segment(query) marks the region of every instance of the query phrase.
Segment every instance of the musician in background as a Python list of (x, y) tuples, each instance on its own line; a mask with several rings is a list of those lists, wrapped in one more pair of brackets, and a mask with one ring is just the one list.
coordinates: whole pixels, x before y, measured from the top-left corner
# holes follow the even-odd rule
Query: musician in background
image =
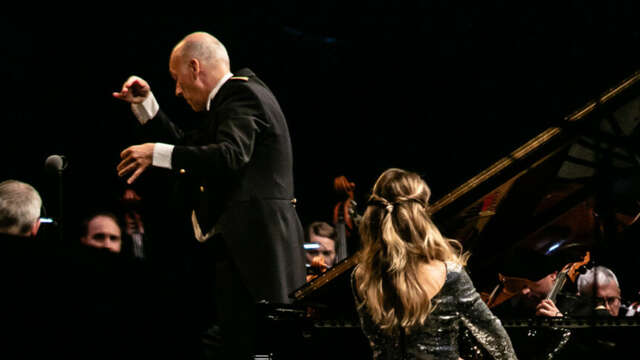
[[(595, 318), (608, 318), (626, 315), (626, 311), (621, 311), (621, 292), (618, 280), (614, 272), (605, 266), (595, 266), (579, 276), (576, 282), (582, 310), (576, 312), (577, 316), (583, 316)], [(617, 327), (595, 327), (593, 328), (574, 331), (572, 339), (563, 353), (572, 358), (621, 358), (630, 353), (628, 350), (636, 351), (635, 339), (630, 341), (633, 328)]]
[(40, 226), (40, 216), (42, 201), (38, 192), (30, 184), (15, 180), (7, 180), (0, 183), (0, 233), (4, 237), (13, 237), (26, 243), (26, 238), (30, 238), (35, 237)]
[(567, 295), (564, 290), (557, 298), (556, 302), (546, 299), (555, 284), (559, 271), (563, 265), (557, 256), (543, 254), (537, 251), (521, 247), (516, 247), (507, 254), (502, 262), (500, 273), (504, 278), (504, 282), (509, 290), (516, 293), (511, 298), (493, 309), (498, 316), (508, 318), (517, 318), (537, 316), (556, 317), (563, 317), (568, 310), (565, 300)]
[(312, 264), (321, 262), (324, 267), (328, 269), (334, 266), (336, 260), (337, 242), (336, 244), (337, 233), (334, 227), (325, 222), (317, 221), (310, 224), (307, 229), (307, 237), (305, 254), (307, 267), (312, 265)]
[[(158, 358), (156, 354), (149, 353), (157, 343), (157, 338), (149, 336), (151, 328), (150, 321), (156, 318), (159, 310), (155, 312), (147, 311), (148, 305), (158, 303), (158, 298), (152, 304), (147, 297), (146, 281), (140, 280), (142, 275), (137, 269), (122, 261), (123, 257), (111, 251), (103, 248), (111, 231), (90, 225), (86, 228), (88, 236), (96, 240), (101, 239), (100, 246), (85, 246), (77, 242), (71, 247), (42, 235), (41, 217), (42, 200), (37, 190), (29, 184), (15, 180), (0, 181), (0, 240), (2, 247), (0, 254), (0, 281), (2, 285), (0, 308), (2, 338), (0, 342), (0, 359), (37, 359), (51, 357), (75, 359)], [(109, 226), (112, 218), (100, 216)], [(113, 233), (120, 233), (120, 228), (114, 223)]]
[[(507, 254), (502, 263), (500, 272), (504, 279), (505, 286), (509, 292), (516, 293), (509, 299), (491, 309), (502, 320), (531, 318), (536, 316), (549, 317), (561, 317), (568, 316), (572, 313), (576, 296), (572, 296), (566, 291), (562, 291), (556, 296), (556, 300), (546, 299), (555, 285), (559, 270), (563, 267), (562, 261), (558, 255), (547, 255), (531, 249), (522, 247), (516, 247)], [(554, 358), (565, 347), (571, 336), (571, 331), (561, 328), (546, 328), (510, 328), (508, 332), (513, 341), (514, 348), (519, 358), (524, 359)]]
[(87, 246), (106, 249), (115, 253), (120, 253), (122, 246), (122, 234), (121, 227), (117, 218), (115, 215), (107, 212), (101, 212), (92, 215), (85, 220), (82, 225), (83, 231), (81, 238), (81, 243)]
[(621, 290), (616, 276), (610, 269), (603, 266), (595, 266), (584, 274), (580, 275), (577, 280), (578, 292), (579, 296), (594, 300), (590, 303), (596, 306), (591, 308), (595, 314), (604, 314), (608, 313), (610, 316), (617, 317), (621, 306)]
[(54, 327), (54, 318), (60, 310), (52, 302), (59, 297), (52, 296), (60, 278), (52, 275), (57, 269), (54, 253), (48, 245), (36, 236), (40, 227), (40, 219), (42, 200), (37, 190), (27, 183), (15, 180), (0, 181), (0, 240), (2, 247), (0, 254), (0, 280), (2, 284), (2, 297), (0, 301), (0, 315), (2, 319), (0, 325), (3, 335), (0, 345), (0, 358), (37, 358), (46, 356), (40, 352), (43, 347), (50, 351), (45, 355), (51, 356), (50, 345), (56, 342), (50, 332)]

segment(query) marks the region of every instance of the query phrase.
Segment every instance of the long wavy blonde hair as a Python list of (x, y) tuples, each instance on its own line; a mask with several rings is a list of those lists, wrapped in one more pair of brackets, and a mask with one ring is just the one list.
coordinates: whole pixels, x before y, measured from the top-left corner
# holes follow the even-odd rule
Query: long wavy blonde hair
[(421, 280), (419, 271), (421, 267), (433, 261), (453, 261), (464, 265), (469, 254), (463, 254), (461, 245), (458, 241), (444, 238), (429, 216), (428, 201), (431, 193), (429, 187), (418, 174), (399, 169), (387, 169), (376, 181), (366, 210), (359, 226), (362, 245), (355, 274), (356, 280), (356, 290), (362, 301), (358, 306), (365, 307), (375, 323), (384, 331), (392, 333), (401, 327), (408, 331), (412, 328), (423, 324), (432, 310), (431, 298), (436, 294), (430, 294)]

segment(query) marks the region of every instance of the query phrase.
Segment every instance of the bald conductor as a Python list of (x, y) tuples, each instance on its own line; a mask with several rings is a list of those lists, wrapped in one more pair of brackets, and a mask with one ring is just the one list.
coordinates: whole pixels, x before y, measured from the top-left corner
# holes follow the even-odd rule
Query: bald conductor
[(129, 102), (146, 135), (163, 141), (132, 146), (122, 151), (117, 173), (131, 184), (150, 166), (171, 169), (191, 213), (183, 215), (190, 218), (195, 240), (215, 246), (217, 255), (211, 261), (216, 263), (216, 294), (226, 358), (243, 358), (246, 354), (228, 352), (231, 346), (251, 348), (252, 340), (246, 329), (233, 329), (245, 312), (252, 314), (255, 303), (262, 300), (280, 303), (289, 303), (288, 294), (305, 282), (303, 233), (295, 208), (291, 142), (285, 118), (276, 98), (264, 83), (250, 69), (243, 69), (231, 74), (228, 54), (223, 44), (210, 34), (198, 32), (187, 36), (175, 46), (170, 56), (169, 69), (175, 83), (175, 95), (184, 98), (193, 110), (201, 115), (191, 131), (181, 132), (160, 109), (147, 81), (135, 76), (130, 77), (113, 97)]

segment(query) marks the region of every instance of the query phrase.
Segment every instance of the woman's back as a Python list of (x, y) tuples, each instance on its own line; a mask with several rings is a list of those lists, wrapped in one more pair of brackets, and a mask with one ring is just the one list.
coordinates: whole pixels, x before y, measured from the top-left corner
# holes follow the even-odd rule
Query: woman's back
[(365, 212), (359, 225), (362, 246), (358, 256), (359, 262), (353, 274), (353, 287), (363, 330), (370, 340), (375, 359), (458, 359), (457, 339), (461, 322), (465, 325), (495, 358), (515, 358), (509, 338), (498, 320), (481, 300), (463, 266), (468, 256), (458, 241), (445, 238), (431, 219), (428, 202), (431, 192), (424, 180), (417, 174), (400, 169), (388, 169), (376, 180)]
[[(438, 292), (432, 298), (433, 309), (424, 324), (414, 329), (407, 334), (397, 330), (390, 334), (382, 330), (372, 319), (365, 306), (357, 306), (363, 332), (368, 338), (372, 347), (374, 359), (459, 359), (457, 341), (461, 323), (467, 327), (482, 345), (497, 359), (516, 359), (510, 340), (500, 322), (481, 300), (464, 268), (460, 264), (449, 261), (445, 263), (437, 262), (435, 264), (445, 264), (445, 269), (439, 270), (437, 265), (424, 268), (424, 274), (421, 278), (427, 291), (431, 290)], [(363, 301), (357, 294), (355, 270), (352, 276), (352, 282), (356, 304), (360, 305)]]

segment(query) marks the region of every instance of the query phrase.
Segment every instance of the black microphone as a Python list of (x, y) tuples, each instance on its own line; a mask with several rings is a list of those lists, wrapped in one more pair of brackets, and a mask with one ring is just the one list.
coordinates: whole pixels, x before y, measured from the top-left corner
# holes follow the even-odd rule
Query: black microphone
[(55, 171), (59, 173), (61, 173), (67, 166), (68, 165), (65, 157), (60, 155), (54, 155), (51, 155), (46, 159), (45, 164), (45, 168), (49, 171)]
[(50, 174), (54, 174), (58, 176), (56, 180), (57, 184), (57, 205), (58, 212), (57, 216), (58, 232), (59, 237), (61, 242), (62, 242), (64, 238), (63, 233), (63, 181), (62, 177), (64, 171), (68, 165), (68, 163), (65, 157), (61, 155), (54, 154), (49, 156), (45, 161), (45, 170)]
[(600, 304), (595, 307), (593, 313), (595, 317), (606, 318), (611, 316), (609, 312), (606, 308), (605, 306)]

